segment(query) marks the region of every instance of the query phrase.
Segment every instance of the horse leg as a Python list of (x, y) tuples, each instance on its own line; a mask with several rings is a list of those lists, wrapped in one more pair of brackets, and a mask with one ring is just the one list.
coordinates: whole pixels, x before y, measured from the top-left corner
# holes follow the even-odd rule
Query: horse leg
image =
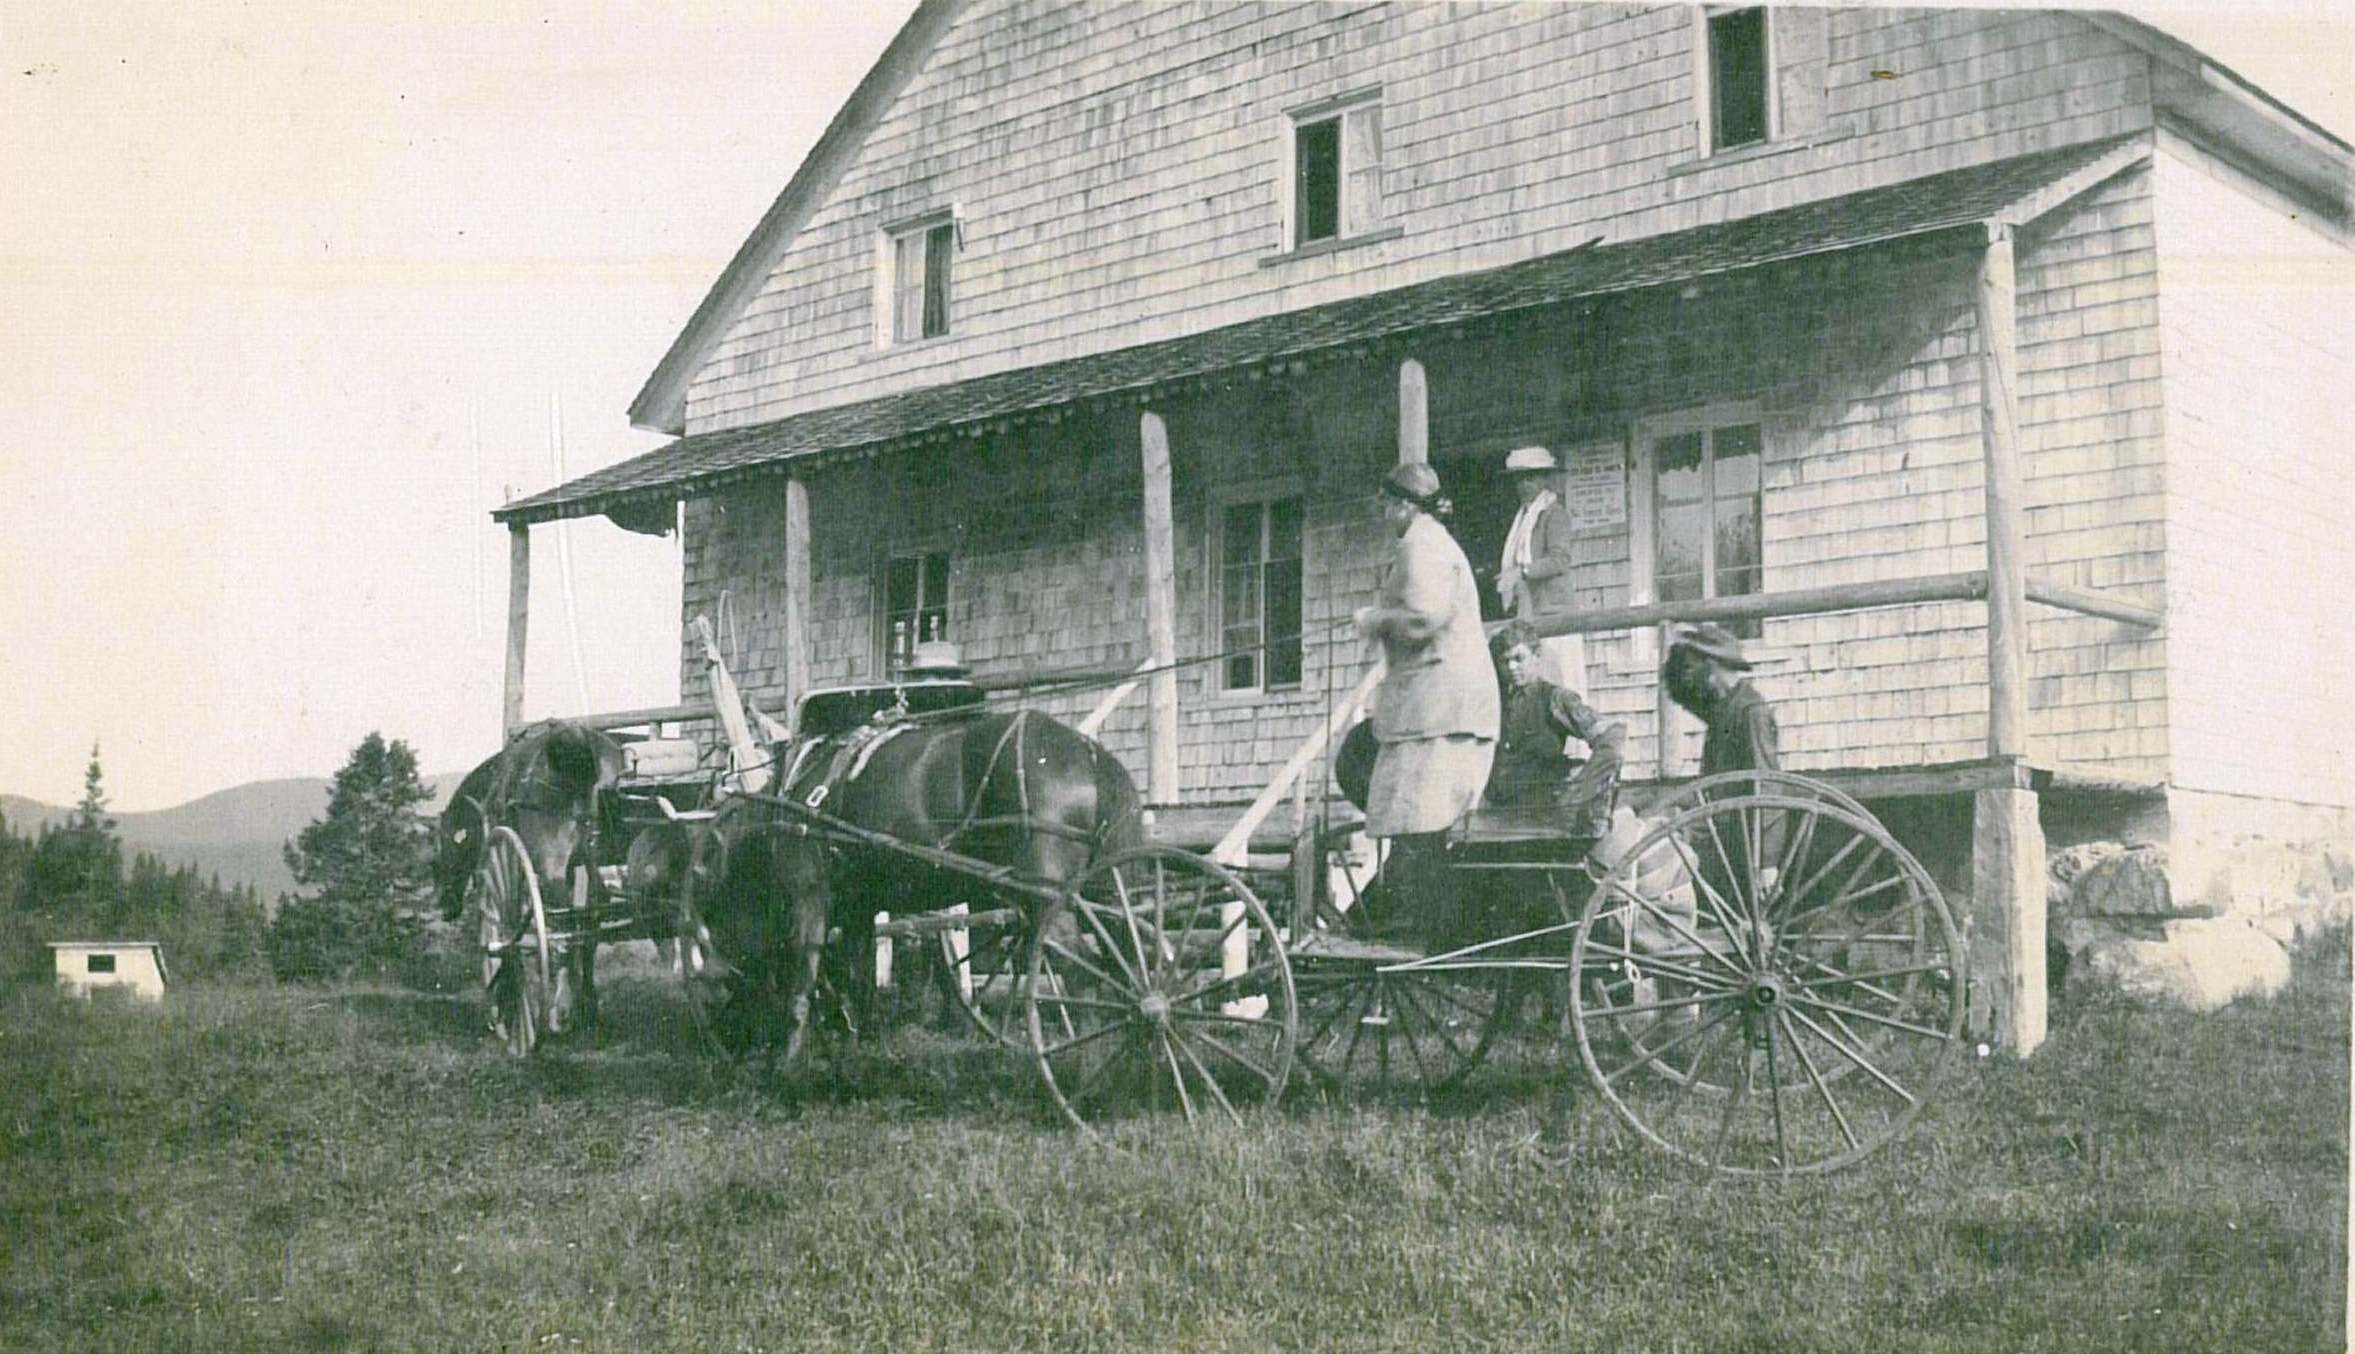
[(818, 986), (825, 950), (831, 909), (829, 892), (815, 870), (804, 870), (793, 889), (792, 952), (785, 1009), (787, 1028), (783, 1059), (789, 1066), (798, 1059), (814, 1021)]
[(599, 1041), (599, 1009), (594, 972), (597, 943), (592, 937), (581, 944), (579, 984), (580, 988), (579, 1003), (581, 1027), (591, 1046), (595, 1047)]

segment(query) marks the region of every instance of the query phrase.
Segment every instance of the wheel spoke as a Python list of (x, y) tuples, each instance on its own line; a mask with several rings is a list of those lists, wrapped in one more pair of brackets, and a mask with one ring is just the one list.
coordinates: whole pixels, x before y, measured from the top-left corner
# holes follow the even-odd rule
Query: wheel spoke
[[(1065, 1094), (1065, 1099), (1074, 1107), (1087, 1101), (1104, 1084), (1106, 1077), (1124, 1061), (1119, 1052), (1115, 1051), (1095, 1060), (1093, 1065), (1086, 1068), (1080, 1082)], [(1063, 1046), (1063, 1052), (1079, 1044), (1092, 1041), (1107, 1034), (1125, 1032), (1125, 1024), (1106, 1027)]]
[(1782, 1082), (1777, 1055), (1777, 1022), (1769, 1020), (1765, 1022), (1765, 1036), (1769, 1091), (1776, 1142), (1776, 1160), (1787, 1171), (1791, 1165), (1782, 1094)]
[(1818, 1024), (1805, 1013), (1794, 1009), (1787, 1008), (1793, 1018), (1816, 1034), (1851, 1062), (1909, 1105), (1917, 1104), (1917, 1098), (1878, 1068), (1856, 1048), (1845, 1043)]
[[(1852, 852), (1861, 846), (1870, 845), (1876, 855), (1880, 847), (1864, 835), (1854, 835), (1800, 886), (1785, 891), (1785, 897), (1795, 899), (1807, 896), (1824, 880), (1830, 876)], [(1783, 923), (1787, 924), (1793, 919), (1785, 916)]]
[(1042, 1047), (1042, 1055), (1051, 1058), (1095, 1042), (1126, 1029), (1136, 1017), (1132, 1014), (1121, 1020), (1098, 1026), (1088, 1032), (1075, 1035), (1060, 1044)]
[(1239, 1127), (1246, 1121), (1219, 1085), (1217, 1080), (1194, 1052), (1190, 1046), (1181, 1040), (1172, 1038), (1169, 1040), (1194, 1068), (1215, 1101)]
[(1186, 1090), (1185, 1075), (1167, 1030), (1158, 1031), (1154, 1042), (1167, 1065), (1178, 1102), (1185, 1117), (1189, 1123), (1197, 1117), (1191, 1097)]
[(1869, 1011), (1835, 1002), (1805, 992), (1793, 992), (1793, 999), (1801, 1002), (1816, 1010), (1868, 1021), (1888, 1028), (1944, 1042), (1949, 1036), (1945, 1031), (1933, 1029)]
[(1599, 1079), (1607, 1085), (1626, 1073), (1638, 1067), (1657, 1064), (1670, 1052), (1706, 1034), (1738, 1013), (1738, 1007), (1729, 1007), (1704, 1021), (1676, 1035), (1656, 1048), (1642, 1049), (1636, 1059), (1611, 1072), (1602, 1074)]
[(1605, 883), (1606, 887), (1648, 911), (1702, 953), (1718, 963), (1738, 982), (1747, 980), (1748, 974), (1739, 966), (1703, 941), (1693, 932), (1647, 897), (1614, 877)]
[(1256, 1060), (1253, 1056), (1238, 1049), (1204, 1029), (1192, 1026), (1189, 1030), (1189, 1037), (1206, 1044), (1221, 1055), (1245, 1068), (1272, 1089), (1278, 1085), (1281, 1079), (1277, 1073)]
[(1817, 825), (1824, 817), (1818, 813), (1799, 814), (1798, 826), (1787, 832), (1783, 850), (1778, 860), (1776, 871), (1778, 891), (1776, 906), (1768, 910), (1768, 916), (1780, 926), (1780, 914), (1792, 896), (1789, 890), (1792, 872), (1812, 845)]
[(1737, 989), (1719, 976), (1641, 951), (1600, 942), (1590, 942), (1587, 950), (1640, 967), (1647, 974), (1686, 982), (1695, 986), (1720, 991), (1732, 991)]
[(1059, 1008), (1098, 1010), (1128, 1014), (1133, 1012), (1134, 1007), (1126, 1003), (1094, 997), (1073, 996), (1061, 993), (1041, 992), (1036, 999), (1042, 1005), (1051, 1004)]
[(1792, 1048), (1805, 1070), (1851, 1152), (1860, 1150), (1862, 1145), (1843, 1111), (1832, 1094), (1829, 1086), (1803, 1043), (1792, 1029), (1788, 1012), (1777, 1010), (1775, 1016)]
[(1136, 988), (1133, 983), (1114, 977), (1092, 963), (1059, 940), (1047, 936), (1041, 938), (1042, 945), (1091, 976), (1113, 991), (1125, 995), (1134, 995)]
[(1692, 1007), (1735, 999), (1741, 995), (1731, 990), (1696, 994), (1679, 998), (1665, 999), (1623, 1007), (1591, 1007), (1592, 1014), (1614, 1019), (1632, 1015)]
[[(1682, 839), (1672, 835), (1668, 840), (1692, 884), (1698, 902), (1707, 902), (1719, 928), (1738, 943), (1749, 930), (1738, 918), (1733, 908), (1708, 881), (1695, 851)], [(1699, 924), (1698, 907), (1693, 922)], [(1722, 860), (1723, 854), (1721, 843), (1718, 852)], [(1700, 943), (1695, 936), (1694, 944)]]
[[(1129, 954), (1121, 952), (1119, 944), (1097, 918), (1096, 928), (1100, 938), (1113, 953), (1117, 962), (1129, 975), (1136, 991), (1149, 989), (1148, 975), (1150, 971), (1142, 938), (1137, 929), (1135, 918), (1135, 904), (1129, 893), (1125, 880), (1117, 868), (1109, 873), (1119, 908), (1137, 964), (1132, 968), (1128, 962)], [(1076, 904), (1083, 910), (1091, 911), (1083, 900)]]
[(1724, 1149), (1740, 1107), (1752, 1088), (1755, 1078), (1755, 1063), (1749, 1053), (1746, 1037), (1736, 1046), (1742, 1061), (1741, 1077), (1726, 1101), (1708, 1157), (1712, 1163), (1724, 1161)]
[(1171, 999), (1173, 1004), (1193, 1005), (1220, 993), (1242, 987), (1255, 980), (1268, 978), (1280, 972), (1283, 965), (1282, 957), (1271, 950), (1267, 958), (1240, 973), (1220, 977)]

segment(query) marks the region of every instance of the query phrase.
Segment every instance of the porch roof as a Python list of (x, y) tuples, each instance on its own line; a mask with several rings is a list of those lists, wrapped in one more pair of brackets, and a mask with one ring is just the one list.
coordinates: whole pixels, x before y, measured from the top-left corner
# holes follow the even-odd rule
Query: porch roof
[(1179, 381), (1587, 297), (1636, 290), (1818, 254), (1978, 227), (1989, 220), (2030, 221), (2149, 153), (2147, 133), (2130, 135), (2027, 155), (1732, 220), (1614, 244), (1595, 243), (1525, 261), (1250, 320), (1199, 333), (806, 412), (746, 427), (681, 437), (659, 448), (493, 510), (493, 518), (513, 525), (604, 513), (631, 530), (667, 531), (676, 499), (821, 454), (875, 449)]

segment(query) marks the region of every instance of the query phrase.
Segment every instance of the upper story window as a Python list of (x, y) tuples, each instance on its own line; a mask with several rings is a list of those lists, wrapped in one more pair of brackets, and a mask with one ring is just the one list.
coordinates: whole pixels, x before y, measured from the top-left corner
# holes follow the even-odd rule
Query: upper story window
[(117, 956), (110, 954), (92, 954), (87, 957), (87, 972), (94, 974), (111, 974), (117, 972)]
[(886, 565), (884, 583), (883, 669), (888, 674), (897, 674), (910, 660), (918, 642), (952, 639), (949, 630), (949, 599), (950, 557), (944, 550), (890, 556)]
[(1361, 236), (1379, 229), (1385, 222), (1382, 199), (1382, 113), (1379, 89), (1361, 91), (1296, 110), (1289, 115), (1286, 247), (1294, 249)]
[(1221, 642), (1220, 690), (1239, 691), (1297, 688), (1302, 681), (1304, 576), (1302, 542), (1303, 500), (1295, 494), (1224, 503), (1218, 511), (1219, 610), (1217, 620)]
[(1695, 9), (1694, 74), (1699, 153), (1704, 157), (1817, 135), (1825, 129), (1824, 93), (1827, 65), (1824, 11), (1809, 6), (1708, 5)]
[(958, 227), (953, 213), (938, 213), (885, 230), (880, 243), (878, 277), (878, 347), (944, 336), (951, 332), (952, 262), (958, 243)]
[(1710, 142), (1713, 150), (1726, 150), (1767, 140), (1770, 134), (1769, 63), (1766, 12), (1762, 5), (1706, 14), (1711, 119)]

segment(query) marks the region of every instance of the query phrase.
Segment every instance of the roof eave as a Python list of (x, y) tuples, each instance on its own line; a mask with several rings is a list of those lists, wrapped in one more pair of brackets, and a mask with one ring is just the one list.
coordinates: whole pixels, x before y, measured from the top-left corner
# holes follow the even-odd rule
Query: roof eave
[(2343, 224), (2355, 211), (2355, 147), (2246, 78), (2192, 46), (2140, 19), (2103, 11), (2083, 16), (2091, 23), (2150, 54), (2155, 60), (2151, 96), (2155, 108), (2202, 134), (2199, 139), (2235, 155), (2249, 167), (2261, 169), (2317, 205), (2329, 208)]
[(892, 100), (921, 63), (957, 6), (958, 0), (922, 0), (828, 126), (797, 171), (732, 258), (634, 398), (627, 413), (633, 426), (673, 435), (683, 433), (686, 390), (709, 349), (758, 290)]

